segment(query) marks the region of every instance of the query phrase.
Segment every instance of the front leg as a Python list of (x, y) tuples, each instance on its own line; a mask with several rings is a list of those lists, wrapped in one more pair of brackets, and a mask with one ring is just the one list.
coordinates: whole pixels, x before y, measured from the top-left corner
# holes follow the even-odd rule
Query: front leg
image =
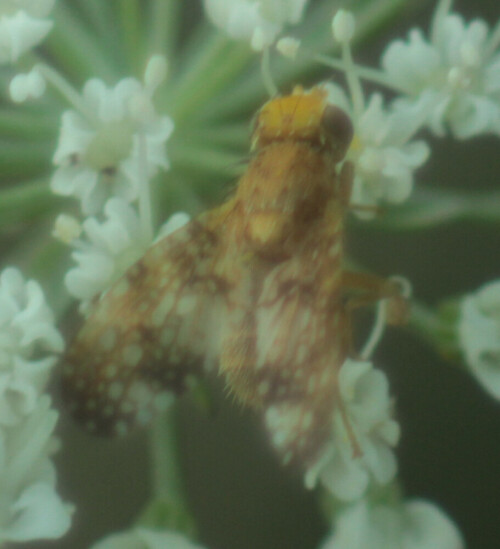
[(349, 342), (350, 355), (355, 358), (361, 358), (355, 349), (352, 339), (354, 321), (353, 317), (356, 310), (362, 307), (370, 306), (384, 299), (383, 323), (391, 325), (402, 325), (406, 323), (409, 315), (408, 290), (403, 283), (393, 279), (387, 279), (370, 274), (351, 271), (342, 271), (342, 290), (344, 294), (348, 293), (345, 299), (345, 310), (346, 322), (348, 327), (347, 331)]

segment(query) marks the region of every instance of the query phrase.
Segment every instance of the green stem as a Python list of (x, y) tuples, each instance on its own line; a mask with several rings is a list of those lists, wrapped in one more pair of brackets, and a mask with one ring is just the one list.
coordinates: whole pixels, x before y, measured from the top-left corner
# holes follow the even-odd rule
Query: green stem
[(151, 197), (150, 181), (148, 179), (148, 173), (147, 166), (148, 154), (146, 138), (141, 132), (138, 137), (139, 160), (138, 165), (138, 178), (140, 186), (139, 203), (139, 215), (142, 228), (142, 235), (146, 245), (153, 241), (154, 233)]
[[(33, 247), (33, 254), (29, 261), (29, 271), (30, 275), (37, 280), (43, 281), (43, 289), (52, 310), (57, 318), (61, 319), (70, 306), (74, 299), (68, 292), (66, 288), (62, 283), (68, 270), (68, 248), (43, 231), (38, 230), (39, 234), (30, 238), (30, 243)], [(25, 261), (27, 249), (23, 249), (22, 252), (24, 261)]]
[(433, 346), (439, 346), (440, 340), (438, 335), (442, 330), (443, 327), (436, 312), (421, 303), (413, 300), (411, 303), (409, 326), (415, 331), (428, 343)]
[[(388, 79), (386, 75), (380, 70), (355, 64), (355, 68), (357, 76), (370, 82), (382, 85), (394, 91), (397, 91), (401, 93), (410, 93), (410, 90), (396, 85)], [(312, 56), (314, 60), (323, 65), (339, 71), (346, 72), (347, 66), (344, 60), (335, 58), (320, 54)]]
[(444, 358), (455, 361), (459, 355), (459, 346), (457, 338), (457, 316), (448, 319), (445, 313), (446, 302), (440, 305), (439, 311), (435, 311), (421, 303), (413, 300), (410, 307), (410, 316), (409, 327), (428, 344), (432, 347)]
[(119, 27), (116, 23), (116, 16), (115, 9), (112, 2), (104, 2), (101, 0), (80, 0), (79, 7), (86, 16), (89, 21), (89, 25), (99, 37), (99, 43), (103, 52), (109, 56), (110, 64), (118, 68), (125, 73), (126, 64), (123, 58), (123, 52), (121, 48), (116, 46), (121, 42), (121, 37), (119, 33)]
[(215, 175), (225, 177), (241, 175), (242, 170), (241, 161), (241, 154), (211, 148), (205, 144), (191, 142), (187, 145), (181, 146), (181, 139), (172, 144), (169, 150), (169, 154), (173, 168), (173, 170), (180, 170), (180, 173), (186, 172), (212, 176)]
[(51, 142), (20, 142), (0, 141), (0, 170), (5, 181), (10, 178), (16, 179), (34, 177), (46, 172), (50, 167), (50, 159), (53, 152), (53, 148)]
[(129, 66), (136, 71), (140, 71), (144, 62), (144, 55), (142, 37), (142, 12), (140, 3), (136, 0), (120, 0), (118, 10), (121, 24), (122, 34), (122, 44), (125, 51)]
[(380, 218), (369, 223), (365, 222), (358, 222), (358, 226), (387, 230), (415, 230), (430, 229), (447, 224), (465, 220), (474, 222), (500, 224), (500, 190), (475, 192), (433, 188), (428, 186), (418, 188), (409, 201), (394, 208), (388, 208)]
[(163, 499), (172, 500), (184, 508), (188, 507), (182, 479), (182, 473), (179, 456), (178, 435), (178, 415), (175, 404), (169, 411), (156, 419), (153, 425), (151, 435), (152, 481), (153, 493), (156, 499), (161, 500)]
[(165, 414), (157, 418), (152, 428), (151, 434), (152, 488), (152, 500), (138, 521), (140, 525), (155, 529), (178, 531), (193, 539), (196, 537), (196, 526), (190, 511), (183, 483), (183, 473), (180, 461), (180, 455), (178, 443), (178, 423), (177, 410), (175, 405)]
[(201, 106), (205, 105), (211, 99), (219, 94), (220, 90), (226, 87), (244, 67), (252, 56), (252, 53), (248, 46), (231, 42), (220, 33), (214, 32), (208, 34), (202, 30), (190, 46), (191, 51), (195, 49), (192, 45), (196, 44), (196, 55), (188, 54), (188, 59), (184, 58), (182, 65), (189, 68), (181, 73), (178, 78), (172, 79), (173, 87), (165, 98), (165, 109), (175, 117), (176, 124), (180, 124), (183, 120), (197, 115)]
[(148, 35), (149, 51), (150, 54), (160, 53), (166, 56), (169, 63), (172, 61), (177, 43), (179, 33), (181, 26), (180, 14), (182, 3), (177, 0), (153, 0), (151, 6), (149, 31)]
[(278, 94), (278, 90), (273, 78), (270, 63), (270, 50), (267, 46), (262, 53), (261, 64), (261, 73), (263, 82), (266, 89), (270, 97), (274, 97)]
[[(247, 114), (250, 110), (254, 109), (263, 101), (264, 91), (259, 73), (259, 66), (255, 65), (245, 72), (239, 79), (232, 83), (230, 90), (220, 94), (206, 106), (205, 111), (210, 120), (234, 118), (235, 115)], [(424, 3), (413, 0), (371, 0), (363, 3), (353, 5), (353, 12), (356, 18), (356, 29), (355, 44), (361, 43), (395, 15), (397, 11), (414, 5), (419, 7)], [(338, 49), (331, 35), (331, 21), (333, 10), (331, 3), (327, 2), (319, 2), (297, 30), (297, 38), (301, 38), (301, 49), (328, 54)], [(318, 68), (316, 63), (312, 63), (310, 58), (305, 59), (299, 56), (294, 62), (278, 57), (274, 63), (273, 76), (278, 86), (289, 86), (291, 82), (299, 82), (305, 78), (318, 78)]]
[(229, 149), (241, 154), (241, 151), (248, 148), (250, 141), (250, 132), (247, 121), (243, 122), (227, 123), (222, 123), (205, 126), (207, 125), (194, 126), (189, 128), (189, 134), (179, 132), (178, 135), (179, 142), (189, 139), (190, 142), (205, 144), (209, 144), (214, 150), (219, 151), (222, 149)]
[(24, 108), (15, 109), (11, 106), (0, 110), (0, 134), (5, 137), (23, 138), (29, 140), (33, 140), (39, 138), (45, 139), (52, 138), (56, 134), (58, 126), (57, 115), (47, 113), (33, 110), (29, 111)]
[(39, 64), (36, 67), (46, 80), (63, 98), (81, 114), (90, 121), (95, 121), (96, 113), (88, 109), (87, 105), (83, 102), (82, 97), (76, 90), (62, 75), (52, 68), (47, 65)]
[(79, 83), (88, 78), (97, 76), (109, 81), (113, 81), (118, 77), (114, 64), (108, 59), (106, 51), (91, 30), (82, 24), (81, 16), (74, 11), (69, 3), (57, 2), (55, 13), (55, 26), (44, 45), (44, 49), (48, 50), (51, 61), (54, 66), (58, 65), (61, 72), (65, 74), (66, 78)]
[(28, 208), (32, 211), (39, 211), (42, 205), (48, 204), (57, 200), (51, 192), (45, 179), (31, 181), (6, 188), (0, 189), (0, 219), (3, 221), (2, 217), (10, 211), (14, 211), (16, 215)]

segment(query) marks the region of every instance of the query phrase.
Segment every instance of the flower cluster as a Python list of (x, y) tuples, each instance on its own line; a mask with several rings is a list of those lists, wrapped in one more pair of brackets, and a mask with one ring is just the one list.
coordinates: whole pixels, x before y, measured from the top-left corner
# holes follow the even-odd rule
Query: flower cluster
[(208, 16), (214, 24), (225, 31), (231, 38), (249, 41), (255, 50), (261, 50), (271, 45), (283, 29), (286, 24), (296, 24), (302, 19), (307, 0), (281, 0), (277, 2), (271, 2), (264, 0), (204, 0), (205, 8)]
[(411, 500), (397, 506), (393, 505), (372, 505), (364, 501), (355, 504), (340, 512), (335, 522), (334, 534), (323, 543), (321, 549), (422, 549), (465, 549), (464, 541), (453, 523), (437, 506), (422, 500)]
[(358, 207), (373, 207), (381, 203), (400, 203), (408, 199), (413, 188), (415, 170), (424, 164), (430, 153), (428, 145), (423, 140), (411, 141), (412, 137), (422, 125), (424, 118), (413, 110), (388, 108), (384, 106), (382, 95), (377, 93), (370, 97), (366, 106), (357, 114), (352, 103), (340, 87), (331, 83), (324, 86), (328, 90), (330, 102), (340, 107), (353, 117), (355, 124), (355, 137), (347, 158), (355, 164), (355, 175), (352, 192), (351, 201), (358, 216), (367, 219), (374, 218), (374, 211), (364, 210)]
[(35, 281), (25, 281), (18, 269), (8, 268), (0, 274), (0, 542), (58, 538), (66, 532), (70, 524), (71, 506), (63, 503), (55, 490), (56, 476), (50, 457), (58, 447), (53, 434), (58, 415), (51, 407), (50, 398), (43, 393), (49, 374), (64, 346), (63, 339), (55, 327), (53, 314), (47, 305), (41, 287)]
[[(350, 94), (350, 99), (339, 86), (328, 84), (331, 101), (349, 113), (354, 123), (355, 136), (347, 158), (355, 165), (355, 178), (352, 195), (352, 203), (357, 216), (364, 219), (373, 219), (376, 205), (387, 203), (398, 204), (408, 199), (413, 189), (415, 170), (422, 166), (428, 158), (430, 150), (425, 141), (413, 139), (420, 130), (428, 128), (440, 137), (448, 127), (454, 137), (465, 139), (486, 133), (500, 134), (500, 33), (496, 30), (490, 32), (486, 23), (478, 19), (466, 24), (462, 16), (450, 12), (450, 1), (442, 0), (438, 5), (431, 25), (430, 38), (426, 39), (421, 29), (411, 29), (408, 41), (395, 40), (387, 47), (381, 58), (382, 70), (366, 69), (353, 63), (349, 45), (356, 33), (353, 16), (340, 9), (332, 23), (334, 37), (342, 47), (342, 61), (321, 57), (323, 63), (346, 71)], [(396, 92), (397, 96), (387, 106), (378, 92), (365, 100), (360, 81), (360, 77), (372, 80)]]
[(473, 294), (467, 296), (461, 301), (459, 325), (458, 324), (459, 340), (467, 364), (473, 374), (484, 388), (495, 398), (500, 399), (500, 281), (496, 280), (483, 286)]
[[(70, 294), (80, 300), (82, 313), (88, 311), (91, 301), (102, 293), (138, 259), (142, 256), (155, 237), (151, 216), (150, 181), (160, 168), (168, 169), (169, 165), (164, 144), (174, 129), (171, 118), (156, 114), (152, 101), (153, 93), (166, 75), (166, 62), (159, 56), (153, 56), (146, 67), (143, 84), (132, 78), (123, 79), (113, 88), (106, 87), (104, 83), (96, 79), (86, 82), (79, 103), (79, 111), (66, 111), (63, 115), (58, 147), (54, 156), (54, 162), (57, 167), (51, 182), (54, 193), (79, 198), (83, 215), (92, 214), (82, 221), (62, 213), (55, 222), (54, 236), (73, 247), (72, 257), (77, 265), (69, 270), (65, 277), (65, 284)], [(174, 223), (160, 229), (160, 235), (179, 226), (178, 218)]]
[(426, 115), (426, 122), (437, 135), (442, 135), (447, 125), (455, 137), (464, 139), (486, 132), (500, 133), (500, 38), (498, 32), (489, 33), (488, 25), (478, 18), (467, 24), (461, 15), (449, 12), (450, 1), (442, 1), (435, 13), (428, 40), (420, 29), (411, 29), (407, 42), (398, 40), (388, 46), (382, 58), (382, 64), (390, 82), (403, 93), (397, 104), (398, 108), (405, 110), (415, 108)]
[(339, 395), (345, 408), (345, 415), (337, 408), (334, 413), (333, 430), (331, 441), (315, 465), (308, 470), (305, 479), (306, 485), (312, 489), (319, 479), (338, 498), (348, 501), (358, 499), (366, 493), (371, 477), (378, 484), (386, 484), (394, 478), (396, 471), (396, 462), (391, 448), (398, 442), (400, 430), (398, 424), (392, 417), (387, 378), (381, 371), (374, 369), (370, 362), (359, 362), (347, 359), (340, 370), (339, 377)]
[[(55, 193), (80, 198), (83, 214), (94, 214), (100, 211), (108, 197), (119, 197), (129, 202), (137, 199), (145, 179), (153, 177), (159, 168), (167, 169), (169, 165), (165, 153), (165, 143), (173, 130), (173, 122), (169, 117), (156, 115), (151, 100), (155, 89), (159, 82), (148, 75), (158, 60), (153, 57), (146, 71), (144, 84), (133, 78), (122, 79), (114, 88), (108, 88), (101, 80), (93, 79), (86, 83), (83, 90), (79, 112), (70, 110), (63, 113), (59, 143), (54, 156), (54, 162), (57, 167), (51, 182), (51, 188)], [(147, 149), (147, 159), (144, 165), (142, 148)]]
[[(82, 312), (87, 312), (93, 299), (109, 288), (127, 269), (141, 257), (152, 242), (144, 233), (139, 215), (132, 205), (118, 197), (107, 200), (104, 209), (105, 221), (100, 221), (95, 217), (89, 217), (80, 225), (78, 221), (63, 214), (56, 220), (55, 236), (71, 245), (74, 250), (71, 255), (77, 265), (65, 274), (65, 284), (70, 294), (81, 302), (80, 308)], [(180, 212), (171, 217), (159, 230), (157, 238), (166, 236), (186, 223), (190, 217)]]
[(52, 28), (53, 22), (47, 17), (55, 4), (55, 0), (21, 0), (13, 2), (12, 0), (0, 0), (0, 64), (16, 62), (22, 54), (39, 44), (46, 36)]

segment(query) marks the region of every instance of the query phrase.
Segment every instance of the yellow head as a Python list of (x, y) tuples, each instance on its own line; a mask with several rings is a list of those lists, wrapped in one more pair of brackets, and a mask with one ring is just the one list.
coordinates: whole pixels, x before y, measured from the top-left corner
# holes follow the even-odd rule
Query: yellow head
[(276, 98), (269, 101), (264, 105), (256, 116), (252, 138), (252, 149), (260, 149), (274, 142), (287, 141), (304, 141), (316, 146), (330, 149), (335, 156), (335, 160), (340, 161), (346, 153), (353, 136), (353, 129), (351, 121), (345, 112), (327, 101), (327, 93), (324, 89), (317, 87), (305, 92), (302, 87), (296, 87), (290, 95)]

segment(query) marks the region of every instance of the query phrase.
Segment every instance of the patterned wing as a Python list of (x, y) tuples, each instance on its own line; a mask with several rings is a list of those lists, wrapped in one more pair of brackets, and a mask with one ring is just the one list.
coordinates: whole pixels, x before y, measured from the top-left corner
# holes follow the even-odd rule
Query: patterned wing
[(261, 411), (272, 442), (286, 462), (313, 463), (330, 435), (333, 411), (338, 402), (338, 371), (346, 357), (348, 343), (344, 310), (341, 293), (341, 245), (340, 230), (330, 228), (327, 233), (313, 233), (301, 250), (291, 258), (274, 266), (262, 266), (261, 276), (258, 268), (253, 268), (252, 289), (247, 293), (245, 314), (230, 323), (228, 334), (223, 343), (221, 368), (229, 387), (239, 400)]
[(74, 416), (91, 433), (103, 435), (125, 435), (133, 426), (147, 424), (155, 412), (164, 409), (176, 393), (183, 391), (190, 375), (196, 375), (219, 355), (218, 333), (223, 315), (225, 280), (215, 274), (217, 260), (218, 240), (217, 231), (210, 228), (210, 217), (206, 216), (186, 225), (156, 244), (113, 285), (97, 304), (67, 353), (63, 370), (63, 394)]

